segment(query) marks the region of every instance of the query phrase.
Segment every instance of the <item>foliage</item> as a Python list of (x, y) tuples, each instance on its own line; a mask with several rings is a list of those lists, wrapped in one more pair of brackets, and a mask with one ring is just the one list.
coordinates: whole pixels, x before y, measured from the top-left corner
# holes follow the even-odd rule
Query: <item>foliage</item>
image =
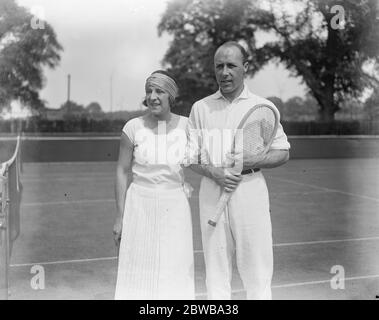
[(103, 112), (101, 107), (99, 103), (95, 102), (91, 102), (86, 108), (85, 106), (85, 110), (90, 114), (96, 114), (101, 113)]
[(0, 0), (0, 108), (9, 107), (11, 100), (19, 100), (24, 104), (35, 109), (43, 108), (44, 103), (39, 96), (39, 91), (44, 87), (43, 67), (55, 68), (60, 60), (59, 52), (63, 49), (58, 42), (54, 31), (48, 23), (44, 22), (44, 29), (33, 29), (31, 23), (33, 16), (24, 8), (17, 5), (14, 0)]
[(123, 120), (127, 121), (130, 119), (138, 117), (143, 115), (147, 113), (147, 108), (143, 110), (127, 111), (116, 111), (104, 113), (104, 118), (111, 120), (123, 119)]
[[(173, 0), (169, 3), (158, 27), (159, 34), (166, 32), (174, 37), (163, 61), (178, 79), (182, 92), (180, 104), (184, 106), (216, 90), (216, 85), (213, 74), (213, 55), (217, 47), (225, 41), (234, 40), (244, 43), (250, 54), (250, 64), (249, 75), (252, 76), (270, 61), (283, 63), (293, 76), (300, 76), (319, 105), (319, 118), (325, 120), (332, 120), (335, 114), (340, 108), (344, 100), (354, 97), (358, 98), (365, 89), (378, 87), (379, 37), (378, 0), (357, 1), (351, 0), (294, 0), (290, 3), (283, 0)], [(345, 12), (345, 23), (337, 24), (344, 29), (333, 27), (336, 13), (331, 13), (334, 5), (342, 5)], [(271, 39), (259, 47), (257, 36), (263, 32)], [(291, 6), (302, 10), (289, 10)]]
[(244, 12), (249, 5), (249, 0), (243, 0), (230, 1), (220, 0), (208, 1), (186, 0), (177, 0), (169, 3), (166, 11), (158, 27), (159, 34), (166, 32), (174, 36), (173, 40), (163, 60), (168, 66), (170, 71), (175, 77), (178, 82), (180, 89), (180, 96), (178, 101), (176, 110), (186, 108), (182, 114), (188, 115), (192, 104), (197, 100), (217, 90), (217, 85), (214, 78), (213, 63), (213, 55), (217, 47), (224, 42), (230, 39), (241, 39), (249, 36), (243, 30), (243, 23), (247, 18), (249, 11)]
[(85, 108), (81, 105), (77, 104), (77, 103), (70, 100), (70, 101), (65, 102), (60, 108), (62, 111), (64, 119), (80, 118), (85, 117), (86, 113), (86, 112)]
[[(0, 134), (7, 133), (13, 133), (21, 131), (28, 135), (58, 135), (65, 134), (96, 135), (100, 134), (105, 135), (110, 134), (119, 135), (126, 122), (124, 119), (93, 119), (83, 118), (60, 120), (48, 120), (35, 117), (25, 120), (18, 119), (16, 120), (0, 120)], [(335, 121), (325, 121), (321, 122), (317, 121), (282, 121), (284, 129), (289, 136), (294, 135), (326, 135), (330, 134), (337, 135), (379, 135), (379, 121), (357, 120), (341, 121), (337, 120)]]
[(289, 99), (284, 103), (283, 114), (283, 119), (290, 121), (306, 121), (315, 120), (317, 117), (318, 108), (318, 104), (316, 100), (308, 93), (305, 98), (300, 97), (296, 96)]
[(284, 114), (284, 103), (281, 98), (274, 96), (270, 97), (267, 97), (267, 99), (271, 101), (276, 107), (278, 110), (280, 114), (281, 119), (283, 120)]
[(364, 107), (365, 111), (370, 119), (379, 119), (379, 88), (376, 88), (371, 95), (366, 101)]

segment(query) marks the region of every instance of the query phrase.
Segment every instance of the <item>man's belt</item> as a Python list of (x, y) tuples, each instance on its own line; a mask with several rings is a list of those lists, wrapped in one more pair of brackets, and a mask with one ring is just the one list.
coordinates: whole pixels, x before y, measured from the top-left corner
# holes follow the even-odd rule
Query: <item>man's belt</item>
[(247, 169), (242, 171), (241, 174), (242, 175), (247, 175), (247, 174), (259, 172), (260, 170), (259, 168), (256, 168), (252, 169)]

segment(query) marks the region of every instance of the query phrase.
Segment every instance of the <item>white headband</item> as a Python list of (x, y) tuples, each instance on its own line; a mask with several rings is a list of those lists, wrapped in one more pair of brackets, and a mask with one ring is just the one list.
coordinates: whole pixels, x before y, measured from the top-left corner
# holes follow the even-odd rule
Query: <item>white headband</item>
[(146, 81), (146, 86), (149, 85), (154, 85), (160, 88), (165, 91), (171, 96), (175, 99), (178, 95), (178, 88), (174, 80), (170, 77), (165, 75), (165, 74), (160, 73), (156, 72), (158, 73), (153, 73)]

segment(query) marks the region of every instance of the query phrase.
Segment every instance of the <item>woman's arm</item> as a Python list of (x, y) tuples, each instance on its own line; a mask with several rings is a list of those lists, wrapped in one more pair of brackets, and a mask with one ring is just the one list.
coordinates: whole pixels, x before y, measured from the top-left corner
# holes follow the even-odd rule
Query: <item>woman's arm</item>
[(134, 147), (132, 143), (125, 133), (122, 133), (120, 140), (119, 158), (118, 159), (116, 174), (115, 193), (117, 213), (114, 226), (114, 231), (116, 245), (118, 246), (120, 242), (122, 229), (122, 223), (124, 211), (124, 207), (127, 189), (131, 182), (131, 168), (132, 164), (133, 152)]

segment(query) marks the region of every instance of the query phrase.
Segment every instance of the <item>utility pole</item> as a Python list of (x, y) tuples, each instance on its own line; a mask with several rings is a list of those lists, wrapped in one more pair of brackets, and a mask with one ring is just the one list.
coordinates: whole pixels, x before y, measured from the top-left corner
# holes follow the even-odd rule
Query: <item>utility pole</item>
[(71, 101), (70, 100), (70, 88), (71, 76), (69, 73), (67, 77), (68, 78), (67, 85), (67, 102)]
[(110, 79), (110, 112), (112, 112), (113, 106), (113, 74), (112, 72)]

